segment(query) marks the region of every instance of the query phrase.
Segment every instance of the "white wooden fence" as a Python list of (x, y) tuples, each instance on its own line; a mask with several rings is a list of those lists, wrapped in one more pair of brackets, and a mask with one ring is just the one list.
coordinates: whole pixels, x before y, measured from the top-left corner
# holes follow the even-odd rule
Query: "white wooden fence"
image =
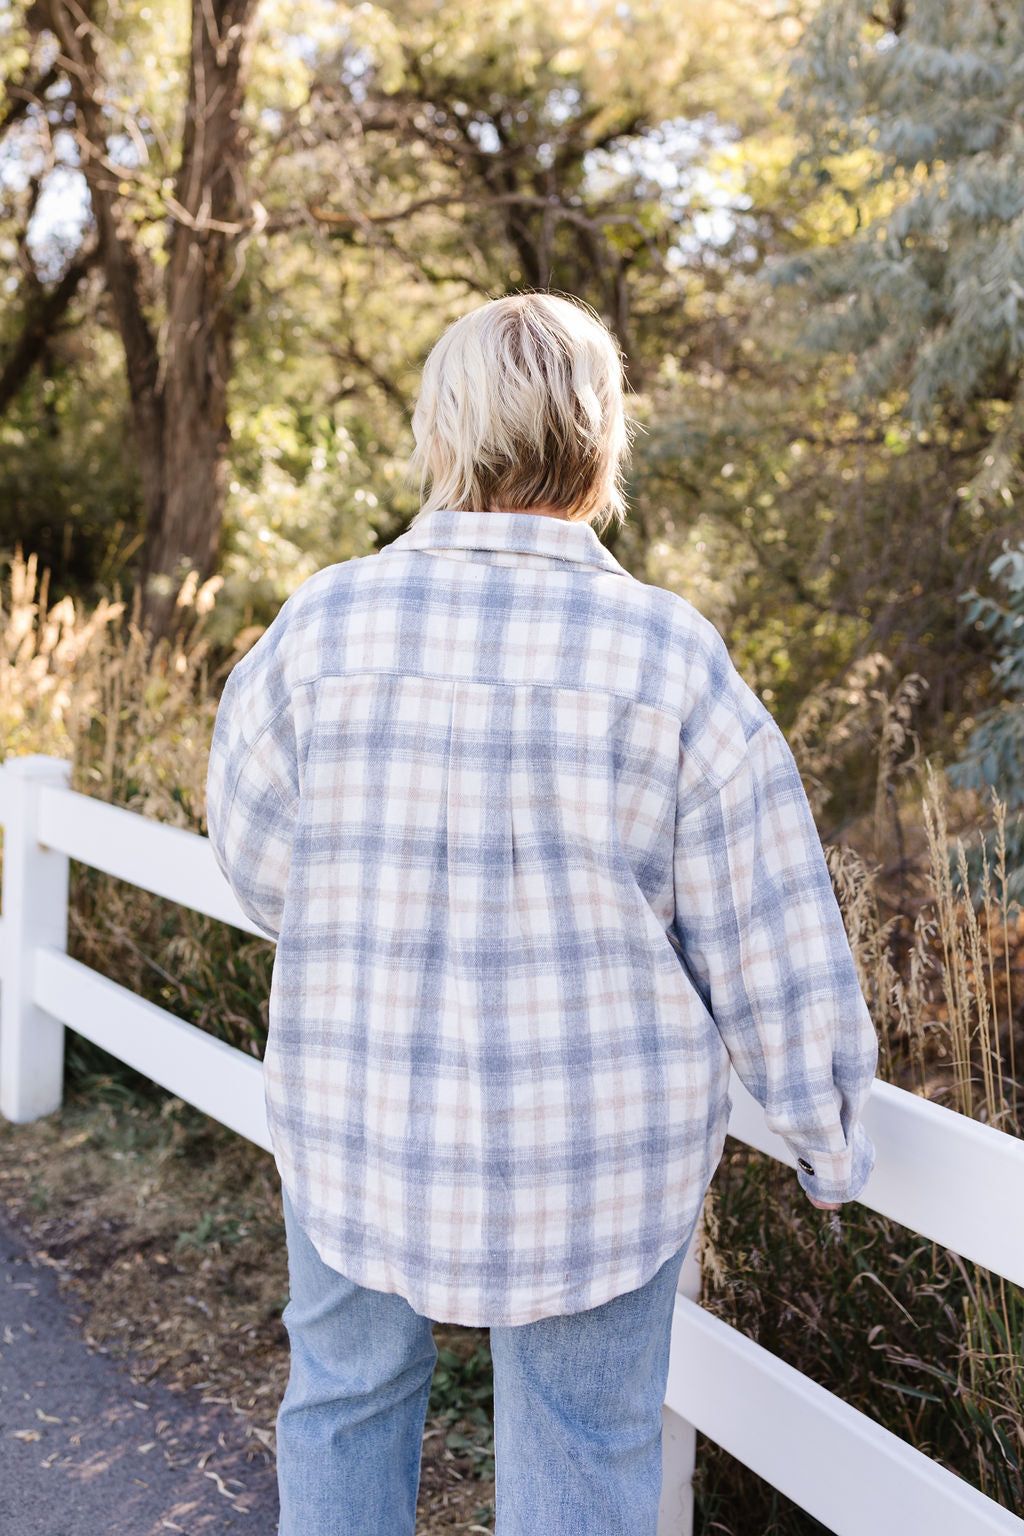
[[(46, 757), (10, 759), (0, 769), (0, 820), (4, 830), (2, 920), (0, 924), (0, 1115), (25, 1122), (54, 1111), (61, 1103), (64, 1027), (74, 1030), (269, 1151), (260, 1062), (180, 1021), (66, 955), (69, 858), (256, 934), (222, 878), (207, 840), (70, 792), (68, 765)], [(658, 1536), (689, 1536), (692, 1526), (692, 1478), (696, 1430), (705, 1433), (840, 1536), (1024, 1536), (1024, 1521), (698, 1306), (699, 1274), (692, 1249), (682, 1272), (676, 1301), (664, 1418), (664, 1479)], [(1024, 1286), (1024, 1142), (877, 1081), (865, 1117), (878, 1157), (862, 1203), (1016, 1283)], [(790, 1154), (734, 1074), (729, 1134), (792, 1166)]]

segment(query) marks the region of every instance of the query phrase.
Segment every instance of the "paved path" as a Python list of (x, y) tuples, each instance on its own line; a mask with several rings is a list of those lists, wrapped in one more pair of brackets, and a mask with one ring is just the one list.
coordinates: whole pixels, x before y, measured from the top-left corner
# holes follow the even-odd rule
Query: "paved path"
[(140, 1386), (112, 1356), (85, 1343), (72, 1300), (61, 1296), (52, 1269), (34, 1262), (23, 1241), (0, 1214), (0, 1531), (5, 1536), (164, 1536), (167, 1531), (204, 1536), (276, 1536), (278, 1511), (275, 1471), (264, 1454), (247, 1461), (255, 1443), (245, 1438), (243, 1422), (227, 1407), (202, 1402), (198, 1394), (173, 1392), (156, 1380)]

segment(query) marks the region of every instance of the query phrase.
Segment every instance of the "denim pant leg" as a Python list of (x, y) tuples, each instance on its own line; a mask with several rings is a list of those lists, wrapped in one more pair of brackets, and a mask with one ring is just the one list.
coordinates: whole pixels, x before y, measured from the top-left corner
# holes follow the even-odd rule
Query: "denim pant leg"
[(324, 1264), (300, 1227), (285, 1194), (284, 1205), (291, 1296), (282, 1315), (291, 1345), (290, 1377), (277, 1417), (277, 1471), (281, 1510), (279, 1536), (413, 1536), (424, 1427), (437, 1351), (430, 1320), (417, 1314), (403, 1297), (363, 1288)]
[(662, 1408), (666, 1389), (675, 1294), (689, 1238), (646, 1285), (589, 1311), (490, 1330), (495, 1390), (496, 1536), (656, 1536), (662, 1477)]

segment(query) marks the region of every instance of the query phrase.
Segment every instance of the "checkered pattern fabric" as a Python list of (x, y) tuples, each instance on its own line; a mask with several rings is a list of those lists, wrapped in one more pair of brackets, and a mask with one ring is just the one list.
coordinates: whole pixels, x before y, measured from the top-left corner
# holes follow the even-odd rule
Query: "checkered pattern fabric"
[(264, 1074), (274, 1155), (294, 1210), (324, 1261), (362, 1285), (403, 1295), (423, 1316), (470, 1326), (513, 1325), (594, 1307), (646, 1282), (687, 1237), (725, 1144), (729, 1059), (799, 1159), (801, 1184), (824, 1201), (852, 1198), (866, 1181), (874, 1154), (859, 1119), (875, 1070), (877, 1045), (796, 764), (773, 718), (735, 671), (719, 633), (681, 597), (631, 578), (587, 525), (531, 514), (441, 510), (420, 515), (408, 532), (377, 554), (325, 569), (305, 582), (229, 678), (218, 716), (209, 769), (208, 823), (217, 858), (243, 909), (277, 943)]

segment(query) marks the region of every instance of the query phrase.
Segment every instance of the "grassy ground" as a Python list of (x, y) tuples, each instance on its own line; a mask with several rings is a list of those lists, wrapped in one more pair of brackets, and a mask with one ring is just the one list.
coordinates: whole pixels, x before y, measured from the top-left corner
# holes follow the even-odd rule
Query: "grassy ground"
[[(281, 1316), (289, 1291), (279, 1179), (271, 1156), (173, 1097), (146, 1093), (119, 1074), (83, 1078), (56, 1114), (26, 1126), (0, 1121), (0, 1197), (7, 1217), (86, 1309), (85, 1333), (123, 1359), (139, 1382), (158, 1376), (176, 1391), (191, 1388), (228, 1405), (243, 1419), (255, 1459), (274, 1457), (274, 1420), (288, 1374), (288, 1342)], [(439, 1352), (424, 1442), (417, 1529), (422, 1535), (493, 1530), (494, 1482), (491, 1375), (486, 1331), (436, 1324), (434, 1332)]]

